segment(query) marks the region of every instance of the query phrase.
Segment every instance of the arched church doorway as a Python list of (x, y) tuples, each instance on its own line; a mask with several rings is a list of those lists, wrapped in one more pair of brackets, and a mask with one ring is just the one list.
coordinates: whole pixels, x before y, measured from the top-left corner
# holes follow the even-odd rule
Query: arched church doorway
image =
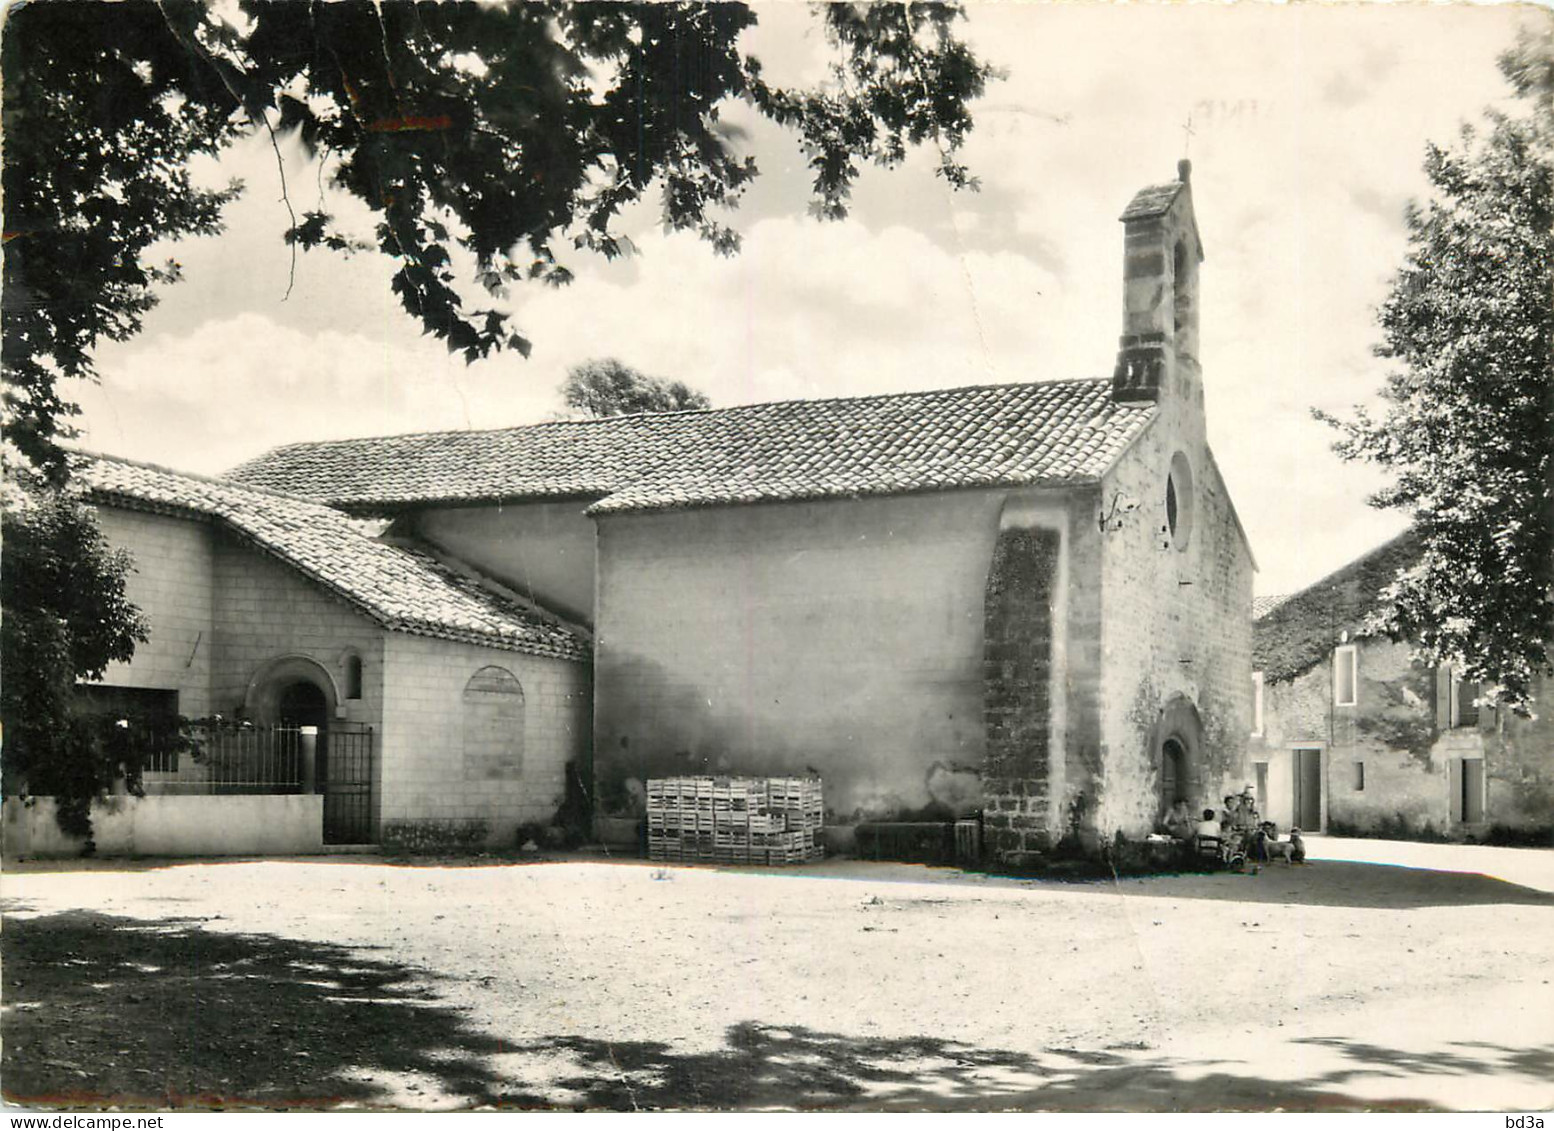
[(1187, 790), (1188, 775), (1187, 752), (1181, 741), (1177, 737), (1166, 738), (1162, 748), (1161, 783), (1161, 802), (1164, 810), (1169, 810), (1177, 801), (1190, 801)]
[(1207, 776), (1204, 764), (1204, 737), (1202, 721), (1195, 705), (1184, 695), (1171, 696), (1162, 710), (1149, 737), (1158, 786), (1157, 805), (1162, 821), (1177, 802), (1186, 802), (1190, 812), (1206, 805)]

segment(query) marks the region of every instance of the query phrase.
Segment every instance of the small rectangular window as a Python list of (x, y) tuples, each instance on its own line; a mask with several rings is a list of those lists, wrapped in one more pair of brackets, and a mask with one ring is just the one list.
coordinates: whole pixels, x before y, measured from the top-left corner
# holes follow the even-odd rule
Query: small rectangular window
[(1354, 706), (1357, 702), (1357, 649), (1355, 645), (1340, 645), (1334, 651), (1334, 701), (1336, 706)]
[(1363, 792), (1365, 788), (1365, 763), (1357, 760), (1354, 764), (1354, 788), (1356, 792)]
[(1264, 676), (1262, 671), (1252, 673), (1253, 694), (1252, 705), (1252, 725), (1251, 736), (1260, 737), (1264, 732), (1264, 717), (1263, 704)]

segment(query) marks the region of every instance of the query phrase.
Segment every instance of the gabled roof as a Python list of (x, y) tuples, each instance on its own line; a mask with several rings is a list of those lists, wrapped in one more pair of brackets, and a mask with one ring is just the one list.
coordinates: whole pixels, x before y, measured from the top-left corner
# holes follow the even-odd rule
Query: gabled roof
[(1118, 219), (1125, 221), (1139, 219), (1165, 214), (1185, 185), (1183, 181), (1179, 180), (1146, 187), (1137, 192)]
[(1267, 615), (1288, 599), (1289, 594), (1280, 594), (1276, 595), (1254, 596), (1252, 611), (1253, 619), (1257, 620)]
[(1096, 481), (1156, 414), (1152, 405), (1125, 406), (1111, 402), (1109, 379), (985, 386), (858, 398), (789, 401), (724, 409), (554, 422), (491, 431), (438, 433), (286, 445), (230, 471), (229, 479), (329, 502), (356, 513), (376, 513), (412, 505), (593, 496), (595, 513), (898, 493), (972, 486), (1053, 484)]
[(213, 520), (341, 598), (387, 629), (584, 662), (592, 655), (588, 633), (536, 608), (472, 575), (462, 573), (415, 546), (380, 540), (361, 522), (319, 503), (125, 460), (82, 453), (75, 457), (75, 479), (92, 503)]
[(1381, 591), (1394, 580), (1399, 570), (1413, 564), (1421, 550), (1418, 536), (1410, 529), (1303, 590), (1283, 598), (1278, 605), (1254, 620), (1253, 669), (1263, 671), (1266, 681), (1288, 680), (1310, 669), (1331, 653), (1343, 631), (1355, 634), (1367, 615), (1378, 607)]

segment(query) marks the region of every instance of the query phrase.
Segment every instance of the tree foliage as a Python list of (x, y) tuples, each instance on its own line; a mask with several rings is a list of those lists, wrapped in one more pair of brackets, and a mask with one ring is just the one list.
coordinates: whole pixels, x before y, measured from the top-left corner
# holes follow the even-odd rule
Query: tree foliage
[[(667, 227), (696, 232), (722, 254), (736, 251), (740, 237), (723, 219), (759, 171), (721, 115), (735, 102), (797, 134), (810, 157), (816, 214), (840, 217), (862, 164), (898, 164), (913, 144), (937, 145), (940, 174), (955, 187), (973, 183), (954, 155), (972, 126), (968, 107), (992, 74), (953, 34), (959, 6), (945, 3), (834, 4), (817, 8), (835, 59), (829, 82), (797, 90), (771, 85), (743, 39), (758, 17), (744, 3), (411, 2), (407, 0), (239, 0), (234, 10), (190, 0), (125, 0), (120, 3), (31, 3), (10, 12), (3, 47), (5, 152), (5, 362), (10, 435), (30, 460), (64, 472), (53, 442), (73, 410), (58, 379), (93, 376), (91, 352), (98, 341), (132, 335), (154, 298), (151, 284), (176, 277), (176, 266), (149, 268), (141, 255), (156, 239), (214, 232), (235, 187), (204, 191), (190, 180), (187, 160), (254, 133), (295, 137), (322, 162), (331, 183), (365, 205), (376, 221), (369, 241), (342, 229), (322, 207), (299, 211), (286, 194), (292, 248), (376, 249), (396, 263), (391, 286), (409, 315), (469, 360), (529, 344), (500, 306), (510, 283), (566, 283), (569, 252), (620, 255), (630, 247), (620, 228), (622, 210), (653, 195)], [(473, 299), (466, 301), (460, 264), (473, 273)]]
[(1523, 37), (1501, 64), (1520, 97), (1519, 113), (1490, 112), (1482, 128), (1465, 127), (1454, 147), (1428, 147), (1424, 167), (1434, 193), (1408, 212), (1409, 252), (1379, 313), (1383, 339), (1377, 353), (1397, 363), (1381, 394), (1386, 409), (1378, 418), (1359, 408), (1348, 422), (1317, 414), (1344, 431), (1335, 449), (1345, 458), (1371, 461), (1389, 470), (1393, 483), (1370, 499), (1374, 506), (1409, 510), (1424, 547), (1421, 557), (1389, 586), (1371, 628), (1416, 643), (1421, 659), (1450, 662), (1486, 686), (1487, 698), (1527, 711), (1537, 674), (1549, 671), (1554, 629), (1554, 101), (1554, 57), (1547, 34)]
[(206, 190), (195, 186), (186, 167), (192, 155), (214, 151), (237, 135), (232, 102), (214, 76), (171, 37), (155, 4), (116, 4), (109, 19), (97, 3), (32, 4), (9, 12), (0, 46), (0, 68), (3, 72), (4, 322), (0, 351), (6, 383), (4, 396), (6, 437), (25, 459), (61, 482), (67, 469), (55, 438), (71, 434), (67, 419), (77, 411), (58, 386), (60, 379), (95, 377), (91, 352), (100, 339), (123, 340), (139, 330), (143, 314), (154, 304), (153, 283), (177, 278), (177, 264), (149, 265), (143, 255), (155, 240), (217, 231), (221, 207), (238, 189)]
[(580, 415), (595, 418), (650, 412), (667, 412), (711, 408), (711, 401), (707, 396), (678, 381), (671, 381), (646, 375), (614, 358), (588, 360), (570, 368), (560, 388), (564, 403)]
[(0, 573), (0, 651), (4, 677), (0, 687), (0, 718), (4, 718), (4, 773), (7, 793), (23, 792), (56, 797), (60, 827), (70, 835), (90, 835), (89, 804), (122, 778), (137, 789), (140, 770), (113, 721), (93, 718), (75, 710), (74, 687), (78, 680), (100, 679), (111, 662), (129, 660), (137, 643), (147, 640), (143, 619), (126, 597), (125, 580), (131, 566), (127, 554), (108, 548), (89, 510), (67, 493), (42, 488), (26, 498), (10, 500), (3, 513), (4, 569)]

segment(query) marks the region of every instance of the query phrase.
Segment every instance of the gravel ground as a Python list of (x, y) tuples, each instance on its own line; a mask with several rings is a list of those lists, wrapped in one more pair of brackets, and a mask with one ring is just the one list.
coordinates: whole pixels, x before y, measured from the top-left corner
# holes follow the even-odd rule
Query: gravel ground
[(8, 865), (4, 895), (4, 1092), (9, 1100), (79, 1105), (464, 1107), (1178, 1110), (1547, 1109), (1554, 1106), (1554, 852), (1311, 838), (1314, 863), (1244, 875), (1188, 875), (1089, 883), (1039, 882), (843, 860), (782, 870), (667, 867), (599, 859), (447, 866), (384, 863), (375, 858), (214, 863)]

